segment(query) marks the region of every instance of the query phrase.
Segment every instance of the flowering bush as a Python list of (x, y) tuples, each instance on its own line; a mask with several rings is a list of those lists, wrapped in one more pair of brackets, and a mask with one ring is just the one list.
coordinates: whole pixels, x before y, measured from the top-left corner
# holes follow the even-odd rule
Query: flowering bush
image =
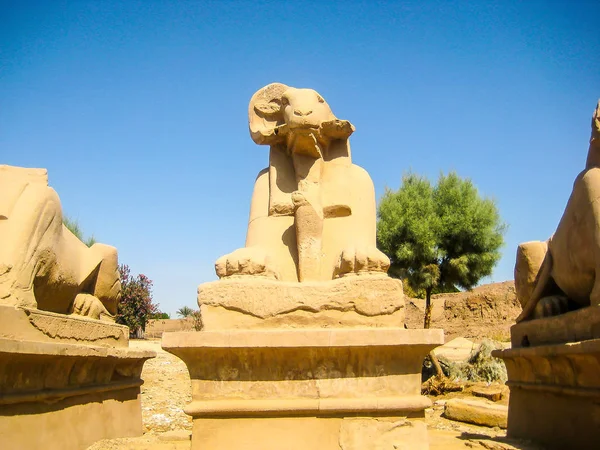
[(152, 286), (152, 281), (144, 275), (140, 274), (136, 277), (131, 276), (129, 266), (120, 264), (119, 269), (121, 284), (121, 297), (118, 306), (116, 321), (118, 323), (126, 325), (130, 328), (130, 333), (135, 334), (140, 330), (145, 330), (145, 325), (150, 316), (158, 312), (158, 305), (153, 303), (151, 290)]
[(193, 318), (194, 330), (197, 331), (201, 331), (203, 328), (203, 324), (201, 312), (200, 310), (196, 310), (191, 314), (192, 320)]

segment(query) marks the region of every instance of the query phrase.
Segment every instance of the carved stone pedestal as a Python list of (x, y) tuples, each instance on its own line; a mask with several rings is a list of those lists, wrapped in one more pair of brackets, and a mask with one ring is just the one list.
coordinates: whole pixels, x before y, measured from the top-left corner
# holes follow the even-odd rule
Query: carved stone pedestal
[(510, 396), (507, 434), (511, 437), (530, 439), (544, 444), (550, 448), (596, 448), (600, 439), (600, 307), (591, 307), (554, 317), (534, 320), (514, 325), (511, 329), (512, 349), (496, 351), (492, 354), (504, 360), (507, 368)]
[(227, 329), (252, 329), (345, 327), (403, 327), (405, 316), (405, 305), (401, 280), (391, 278), (384, 274), (348, 276), (325, 282), (285, 282), (257, 277), (228, 278), (200, 285), (198, 292), (198, 303), (201, 311), (204, 331), (217, 331)]
[(355, 450), (394, 448), (399, 449), (428, 449), (428, 443), (424, 412), (431, 402), (420, 394), (422, 360), (431, 349), (443, 343), (443, 332), (439, 330), (409, 330), (393, 328), (303, 329), (206, 331), (195, 333), (164, 333), (162, 347), (180, 358), (187, 364), (192, 381), (192, 402), (185, 410), (193, 419), (192, 450), (276, 449)]
[(5, 449), (84, 449), (99, 439), (135, 436), (142, 435), (141, 407), (140, 402), (141, 371), (144, 361), (155, 356), (153, 352), (128, 349), (128, 328), (123, 326), (95, 320), (0, 305), (0, 448)]

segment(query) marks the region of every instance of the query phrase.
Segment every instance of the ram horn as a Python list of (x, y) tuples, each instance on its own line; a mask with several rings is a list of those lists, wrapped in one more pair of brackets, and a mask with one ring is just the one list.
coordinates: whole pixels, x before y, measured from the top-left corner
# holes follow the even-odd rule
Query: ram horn
[(280, 83), (272, 83), (262, 88), (255, 93), (250, 100), (248, 113), (249, 119), (249, 128), (252, 139), (256, 144), (263, 145), (271, 145), (283, 141), (285, 134), (280, 126), (284, 124), (281, 108), (281, 98), (283, 94), (289, 87)]

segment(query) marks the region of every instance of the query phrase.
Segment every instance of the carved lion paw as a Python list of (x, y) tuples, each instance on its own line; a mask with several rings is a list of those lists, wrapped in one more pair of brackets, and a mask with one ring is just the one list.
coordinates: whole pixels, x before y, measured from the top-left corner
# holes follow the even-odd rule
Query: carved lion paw
[(215, 264), (216, 274), (221, 278), (238, 275), (245, 275), (262, 276), (279, 279), (277, 271), (273, 269), (270, 263), (268, 253), (263, 249), (256, 247), (248, 247), (239, 249), (218, 259)]
[(356, 273), (381, 272), (387, 272), (390, 265), (390, 260), (386, 255), (374, 246), (359, 246), (355, 247), (350, 247), (345, 249), (341, 252), (340, 257), (336, 265), (335, 273), (339, 276), (346, 274)]
[(99, 320), (114, 321), (114, 317), (107, 310), (103, 303), (96, 297), (90, 294), (81, 293), (77, 295), (72, 305), (70, 314), (84, 316)]
[(560, 315), (569, 311), (569, 299), (563, 295), (551, 295), (541, 298), (538, 302), (531, 316), (531, 319), (536, 319)]

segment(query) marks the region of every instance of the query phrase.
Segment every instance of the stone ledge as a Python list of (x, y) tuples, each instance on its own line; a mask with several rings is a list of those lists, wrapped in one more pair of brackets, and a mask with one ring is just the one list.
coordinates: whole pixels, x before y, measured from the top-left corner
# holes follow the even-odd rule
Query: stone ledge
[(47, 389), (31, 393), (27, 392), (15, 394), (0, 395), (0, 405), (4, 405), (34, 402), (39, 402), (52, 403), (69, 397), (123, 390), (131, 388), (139, 388), (144, 382), (139, 379), (127, 381), (115, 382), (109, 384), (99, 385), (85, 386), (67, 389)]
[(84, 357), (91, 357), (104, 358), (108, 357), (122, 359), (148, 359), (156, 356), (155, 352), (148, 350), (137, 350), (119, 347), (116, 348), (78, 344), (71, 344), (59, 342), (18, 341), (13, 339), (0, 338), (0, 354), (28, 355), (37, 356)]
[(140, 376), (143, 364), (146, 360), (155, 356), (155, 352), (148, 351), (73, 344), (29, 341), (21, 341), (0, 338), (0, 404), (15, 404), (21, 402), (29, 402), (44, 401), (113, 390), (120, 390), (141, 385)]
[(299, 329), (277, 330), (245, 330), (186, 332), (168, 332), (163, 334), (161, 346), (168, 351), (189, 348), (293, 348), (346, 347), (389, 347), (412, 346), (425, 346), (433, 348), (444, 343), (443, 330), (435, 329), (422, 329), (366, 328), (347, 329)]
[(600, 397), (600, 388), (575, 387), (563, 386), (553, 384), (549, 384), (532, 382), (506, 381), (506, 385), (512, 389), (520, 389), (544, 392), (555, 394), (560, 394), (573, 397), (594, 398)]
[(572, 342), (556, 344), (525, 347), (515, 348), (511, 348), (503, 350), (494, 350), (492, 355), (499, 358), (534, 357), (541, 357), (564, 356), (577, 354), (600, 353), (600, 339), (592, 339), (579, 342)]
[[(600, 389), (600, 338), (579, 342), (538, 346), (494, 351), (491, 355), (504, 360), (507, 369), (509, 386), (557, 392), (562, 394), (585, 396), (589, 389)], [(584, 393), (576, 393), (583, 388)]]
[(245, 416), (263, 416), (272, 413), (278, 416), (315, 414), (317, 415), (355, 413), (387, 413), (391, 415), (422, 411), (431, 406), (431, 401), (426, 397), (418, 395), (411, 396), (391, 397), (354, 398), (276, 399), (240, 399), (205, 401), (194, 401), (184, 408), (185, 413), (194, 417)]
[(535, 346), (583, 341), (600, 338), (600, 307), (595, 306), (581, 309), (552, 317), (531, 320), (519, 323), (512, 326), (510, 331), (511, 335), (511, 344), (512, 348), (520, 348), (530, 346)]

